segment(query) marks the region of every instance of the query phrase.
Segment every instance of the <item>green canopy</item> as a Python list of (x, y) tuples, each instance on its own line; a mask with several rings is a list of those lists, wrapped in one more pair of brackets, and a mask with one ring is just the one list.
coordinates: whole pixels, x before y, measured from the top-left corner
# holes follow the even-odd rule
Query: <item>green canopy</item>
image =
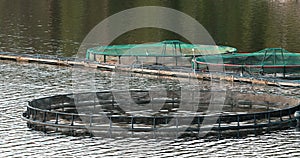
[(101, 46), (87, 49), (86, 58), (89, 59), (95, 59), (94, 55), (117, 56), (139, 56), (160, 57), (164, 57), (195, 56), (211, 54), (232, 53), (236, 53), (238, 49), (232, 47), (224, 46), (209, 45), (191, 44), (186, 43), (176, 40), (169, 40), (160, 42), (156, 43), (136, 44), (119, 45)]
[[(227, 69), (240, 69), (247, 70), (251, 72), (257, 71), (265, 73), (285, 73), (300, 72), (300, 53), (293, 53), (281, 48), (267, 48), (260, 51), (252, 53), (238, 53), (232, 54), (212, 55), (197, 57), (194, 61), (199, 65), (206, 65), (223, 66)], [(216, 62), (222, 61), (222, 64)]]

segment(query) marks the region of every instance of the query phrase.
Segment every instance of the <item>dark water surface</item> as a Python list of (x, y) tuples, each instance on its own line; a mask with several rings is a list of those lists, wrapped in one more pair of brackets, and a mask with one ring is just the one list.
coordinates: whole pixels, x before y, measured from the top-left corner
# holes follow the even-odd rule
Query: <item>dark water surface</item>
[[(254, 51), (268, 47), (282, 47), (291, 51), (300, 52), (300, 3), (296, 0), (181, 0), (163, 0), (159, 1), (147, 0), (133, 0), (129, 1), (113, 0), (62, 0), (50, 0), (46, 1), (34, 0), (23, 1), (19, 0), (0, 0), (0, 51), (7, 51), (16, 53), (45, 54), (64, 56), (72, 56), (76, 54), (81, 42), (90, 30), (103, 19), (117, 12), (137, 6), (154, 5), (169, 7), (180, 10), (198, 20), (209, 32), (217, 44), (228, 45), (235, 47), (242, 51)], [(41, 132), (29, 130), (20, 117), (30, 99), (73, 92), (72, 82), (72, 69), (67, 67), (60, 67), (35, 64), (0, 61), (0, 157), (48, 157), (52, 156), (67, 157), (167, 157), (300, 157), (299, 140), (300, 134), (293, 129), (242, 139), (230, 139), (208, 142), (201, 140), (147, 140), (136, 138), (130, 138), (122, 139), (74, 137), (57, 134), (45, 134)], [(171, 32), (154, 28), (136, 30), (126, 33), (115, 40), (113, 44), (130, 43), (139, 43), (159, 41), (167, 39), (184, 39)], [(250, 88), (258, 93), (267, 93), (279, 95), (291, 95), (299, 98), (299, 90), (285, 87), (275, 87), (255, 86)], [(97, 85), (99, 89), (109, 89), (111, 76), (107, 73), (91, 70), (98, 76)], [(242, 91), (249, 90), (249, 85), (236, 83), (228, 86)], [(139, 79), (147, 83), (148, 79)]]
[[(66, 0), (62, 1), (56, 0), (43, 1), (33, 0), (24, 1), (18, 0), (0, 0), (0, 51), (5, 51), (36, 54), (37, 53), (50, 54), (64, 56), (70, 56), (75, 55), (80, 44), (89, 31), (96, 25), (109, 16), (129, 8), (151, 5), (173, 8), (185, 13), (194, 18), (205, 27), (214, 39), (217, 44), (233, 46), (237, 48), (241, 51), (256, 51), (268, 47), (283, 47), (290, 51), (300, 52), (300, 2), (296, 0), (191, 0), (187, 1), (183, 0), (133, 0), (129, 1), (111, 0), (76, 0), (78, 1)], [(168, 39), (184, 39), (174, 33), (165, 30), (152, 28), (134, 30), (124, 34), (114, 41), (114, 44), (138, 43), (162, 41)]]
[[(67, 67), (63, 67), (35, 64), (18, 63), (7, 61), (0, 61), (0, 87), (1, 91), (0, 96), (0, 152), (1, 157), (51, 157), (55, 156), (60, 157), (80, 157), (84, 156), (91, 157), (227, 157), (288, 157), (292, 156), (296, 157), (300, 157), (299, 143), (300, 134), (293, 129), (267, 134), (255, 137), (250, 137), (243, 139), (228, 139), (216, 141), (192, 140), (175, 140), (171, 139), (163, 140), (136, 138), (103, 138), (75, 137), (62, 135), (58, 133), (48, 134), (38, 131), (33, 131), (26, 127), (26, 122), (22, 121), (20, 117), (26, 106), (27, 102), (32, 99), (54, 95), (70, 93), (73, 91), (72, 82), (72, 69)], [(226, 84), (227, 89), (235, 89), (242, 92), (252, 90), (258, 93), (268, 93), (276, 95), (286, 95), (299, 96), (299, 90), (283, 87), (268, 87), (256, 85), (250, 86), (245, 84), (235, 83), (233, 84)], [(111, 74), (103, 72), (90, 70), (98, 76), (97, 86), (102, 89), (109, 88), (110, 83), (108, 82)], [(144, 79), (146, 83), (148, 79)]]

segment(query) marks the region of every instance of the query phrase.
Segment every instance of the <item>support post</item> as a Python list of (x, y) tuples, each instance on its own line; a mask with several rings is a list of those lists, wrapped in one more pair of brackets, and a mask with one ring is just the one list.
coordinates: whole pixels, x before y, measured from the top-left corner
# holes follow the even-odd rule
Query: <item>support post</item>
[(34, 115), (33, 120), (36, 120), (37, 112), (37, 110), (34, 110)]
[(257, 124), (256, 119), (256, 115), (254, 113), (254, 126), (255, 136), (257, 136), (257, 130), (256, 126)]
[(221, 116), (219, 116), (218, 123), (218, 139), (221, 139)]
[(46, 122), (46, 119), (47, 115), (45, 111), (43, 113), (43, 122)]
[(58, 113), (55, 114), (55, 120), (56, 118), (55, 124), (58, 124)]
[(93, 121), (93, 116), (91, 114), (90, 119), (90, 127), (92, 127)]
[(134, 127), (134, 116), (132, 116), (131, 119), (131, 128), (133, 131)]
[(71, 126), (75, 125), (74, 124), (74, 115), (72, 115)]
[(27, 114), (27, 118), (29, 119), (31, 114), (31, 109), (30, 111), (29, 107), (27, 107), (27, 112), (26, 110)]
[(239, 132), (240, 126), (240, 117), (241, 116), (237, 115), (237, 123), (238, 127), (237, 134), (237, 138), (240, 138), (240, 130)]
[(156, 129), (156, 117), (154, 117), (153, 120), (153, 129)]

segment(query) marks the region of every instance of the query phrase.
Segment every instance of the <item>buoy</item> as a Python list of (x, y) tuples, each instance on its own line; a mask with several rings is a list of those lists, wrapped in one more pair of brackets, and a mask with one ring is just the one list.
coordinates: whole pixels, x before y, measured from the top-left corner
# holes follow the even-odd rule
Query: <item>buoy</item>
[(294, 114), (295, 119), (296, 117), (297, 122), (296, 129), (299, 130), (300, 130), (300, 111), (296, 111)]

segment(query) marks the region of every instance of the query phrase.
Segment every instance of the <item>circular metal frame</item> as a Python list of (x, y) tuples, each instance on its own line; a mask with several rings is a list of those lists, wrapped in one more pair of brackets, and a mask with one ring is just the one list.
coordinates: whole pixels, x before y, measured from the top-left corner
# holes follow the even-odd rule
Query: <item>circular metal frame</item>
[[(176, 92), (170, 91), (167, 99), (161, 100), (147, 96), (148, 90), (130, 90), (136, 103), (142, 106), (148, 103), (152, 99), (156, 99), (157, 103), (161, 101), (165, 103), (163, 107), (157, 112), (147, 115), (147, 114), (138, 116), (129, 114), (131, 112), (125, 112), (118, 106), (118, 102), (114, 98), (111, 91), (107, 91), (73, 94), (60, 95), (32, 100), (28, 103), (27, 108), (22, 117), (27, 123), (30, 128), (47, 132), (51, 131), (74, 135), (92, 135), (90, 131), (99, 132), (109, 136), (121, 128), (126, 130), (135, 134), (141, 132), (143, 136), (146, 133), (154, 133), (162, 126), (172, 119), (177, 119), (176, 124), (162, 131), (165, 132), (175, 131), (180, 128), (186, 128), (185, 133), (180, 133), (181, 136), (190, 136), (197, 137), (202, 132), (208, 132), (205, 137), (218, 139), (232, 137), (240, 138), (249, 135), (255, 135), (268, 132), (275, 130), (288, 128), (295, 125), (296, 120), (293, 114), (300, 109), (299, 99), (278, 96), (274, 96), (251, 94), (240, 94), (236, 92), (228, 92), (225, 103), (225, 111), (221, 112), (216, 112), (216, 115), (207, 114), (204, 110), (210, 93), (207, 91), (201, 91), (200, 102), (196, 115), (183, 114), (181, 115), (176, 114), (176, 107), (180, 101)], [(206, 127), (201, 127), (205, 117), (214, 117), (218, 116), (217, 122), (212, 124), (213, 128), (207, 128), (210, 131), (205, 131)], [(188, 128), (184, 127), (180, 124), (180, 120), (189, 118), (193, 116), (193, 120)], [(104, 126), (98, 123), (104, 115), (109, 118), (110, 122)], [(95, 113), (77, 113), (78, 108), (85, 108)], [(86, 98), (86, 100), (81, 100), (78, 103), (77, 97)], [(249, 112), (242, 112), (243, 110)]]

